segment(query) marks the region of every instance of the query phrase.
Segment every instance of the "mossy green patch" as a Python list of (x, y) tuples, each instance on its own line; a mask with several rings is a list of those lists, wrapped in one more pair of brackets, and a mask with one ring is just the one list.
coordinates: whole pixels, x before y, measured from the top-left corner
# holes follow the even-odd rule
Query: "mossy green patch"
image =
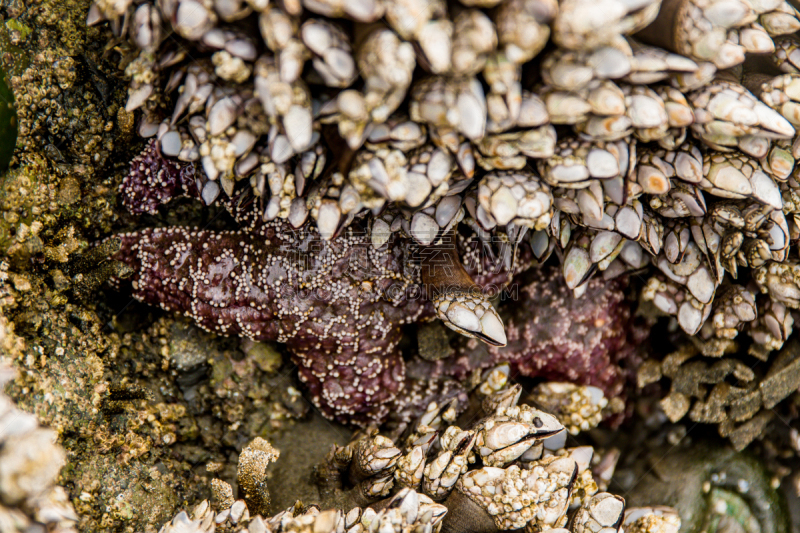
[(11, 31), (15, 31), (19, 32), (19, 36), (21, 40), (25, 40), (32, 31), (32, 29), (19, 21), (15, 19), (9, 19), (6, 23), (6, 27)]

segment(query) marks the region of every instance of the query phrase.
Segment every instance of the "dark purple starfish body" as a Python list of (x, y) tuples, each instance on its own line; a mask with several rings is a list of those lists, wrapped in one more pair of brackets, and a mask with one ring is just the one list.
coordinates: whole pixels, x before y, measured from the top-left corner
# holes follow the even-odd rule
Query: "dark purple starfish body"
[(183, 164), (166, 158), (159, 152), (157, 141), (151, 141), (145, 149), (131, 161), (129, 174), (123, 179), (121, 200), (124, 206), (133, 214), (155, 214), (161, 205), (167, 203), (172, 199), (183, 194), (196, 195), (195, 180), (195, 166)]
[(431, 306), (418, 297), (418, 272), (410, 267), (399, 240), (380, 250), (375, 250), (366, 235), (351, 231), (332, 241), (323, 241), (310, 226), (294, 231), (287, 223), (264, 223), (258, 231), (221, 232), (193, 231), (184, 228), (154, 229), (122, 235), (122, 249), (115, 257), (136, 269), (133, 294), (142, 301), (187, 314), (202, 327), (218, 333), (286, 343), (300, 369), (300, 377), (308, 386), (314, 400), (326, 413), (355, 423), (384, 418), (388, 402), (393, 399), (405, 379), (404, 364), (396, 348), (401, 336), (400, 326), (433, 314)]
[[(215, 232), (184, 228), (150, 229), (119, 235), (123, 245), (115, 257), (134, 269), (133, 294), (138, 300), (189, 316), (200, 326), (214, 332), (285, 343), (315, 404), (330, 418), (360, 425), (382, 422), (390, 411), (403, 405), (405, 364), (398, 348), (403, 325), (435, 317), (434, 309), (422, 288), (417, 244), (394, 233), (386, 244), (375, 248), (366, 227), (355, 222), (333, 240), (323, 240), (312, 223), (296, 229), (282, 219), (264, 223), (259, 199), (236, 197), (222, 200), (241, 228), (237, 231)], [(505, 305), (510, 342), (507, 348), (485, 347), (473, 338), (463, 355), (441, 361), (436, 374), (464, 377), (468, 371), (510, 360), (522, 374), (596, 384), (611, 393), (618, 393), (621, 383), (614, 353), (623, 349), (629, 312), (622, 304), (621, 282), (592, 281), (587, 295), (576, 302), (556, 274), (549, 273), (518, 292), (519, 300)], [(197, 195), (199, 187), (193, 171), (174, 167), (150, 146), (135, 162), (121, 190), (133, 212), (149, 211), (179, 194)], [(529, 246), (522, 245), (512, 268), (495, 268), (492, 259), (481, 253), (478, 239), (461, 235), (457, 240), (457, 252), (469, 276), (483, 289), (503, 290), (515, 274), (531, 266)], [(158, 168), (159, 161), (170, 165), (164, 188), (153, 191), (152, 175), (165, 175)]]

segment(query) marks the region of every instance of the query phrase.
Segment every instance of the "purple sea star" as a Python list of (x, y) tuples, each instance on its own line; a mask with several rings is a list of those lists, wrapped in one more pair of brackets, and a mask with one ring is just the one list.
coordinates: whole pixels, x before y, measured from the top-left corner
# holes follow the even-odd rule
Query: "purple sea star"
[(157, 148), (157, 144), (153, 141), (138, 155), (131, 161), (129, 174), (123, 179), (121, 200), (125, 208), (133, 214), (155, 214), (159, 206), (182, 194), (197, 196), (195, 184), (195, 166), (182, 164), (164, 157)]
[(236, 231), (219, 233), (181, 228), (153, 229), (122, 235), (122, 250), (115, 256), (138, 271), (133, 283), (135, 297), (168, 310), (185, 313), (204, 328), (218, 333), (286, 343), (315, 402), (328, 415), (355, 423), (382, 419), (405, 378), (403, 359), (396, 348), (401, 336), (400, 326), (434, 313), (425, 301), (408, 297), (416, 284), (418, 273), (405, 267), (402, 247), (398, 242), (384, 250), (373, 250), (366, 236), (350, 232), (330, 242), (323, 241), (310, 226), (293, 231), (286, 223), (265, 223), (258, 232)]
[[(447, 298), (440, 295), (461, 288), (461, 298), (469, 301), (468, 291), (498, 291), (508, 286), (514, 275), (532, 266), (530, 246), (522, 242), (511, 268), (496, 268), (496, 261), (486, 254), (476, 236), (455, 234), (452, 245), (423, 252), (412, 240), (393, 233), (385, 245), (374, 247), (367, 226), (356, 221), (334, 239), (323, 240), (313, 223), (294, 228), (284, 220), (263, 221), (263, 206), (247, 192), (221, 200), (241, 228), (236, 231), (216, 232), (185, 228), (150, 229), (119, 235), (122, 245), (115, 257), (134, 269), (133, 293), (136, 298), (169, 311), (182, 312), (208, 331), (285, 343), (314, 402), (325, 415), (347, 423), (362, 425), (384, 421), (389, 411), (403, 408), (403, 394), (411, 396), (412, 385), (406, 385), (406, 366), (398, 348), (403, 325), (439, 317), (447, 320)], [(472, 338), (456, 356), (436, 363), (437, 369), (422, 380), (449, 375), (461, 379), (474, 370), (509, 361), (520, 374), (597, 385), (610, 395), (619, 395), (624, 377), (617, 362), (631, 355), (630, 310), (624, 301), (623, 280), (592, 279), (583, 298), (574, 299), (557, 270), (543, 270), (518, 293), (518, 300), (505, 306), (503, 313), (508, 325), (508, 347), (486, 346)], [(203, 188), (191, 165), (168, 162), (152, 143), (135, 162), (121, 189), (127, 206), (134, 212), (150, 212), (176, 195), (196, 196)], [(432, 258), (445, 262), (428, 271)], [(492, 342), (477, 332), (473, 336)]]
[[(313, 400), (326, 415), (350, 423), (363, 424), (382, 421), (405, 382), (405, 365), (397, 347), (402, 336), (401, 325), (434, 318), (435, 311), (423, 288), (418, 247), (410, 240), (393, 235), (387, 244), (375, 249), (366, 228), (354, 223), (333, 240), (323, 240), (312, 223), (296, 229), (284, 221), (264, 222), (258, 199), (235, 197), (224, 201), (241, 228), (237, 231), (215, 232), (184, 228), (150, 229), (119, 235), (122, 245), (115, 258), (134, 268), (133, 293), (137, 299), (170, 311), (183, 312), (207, 331), (285, 343)], [(135, 212), (149, 211), (180, 193), (196, 194), (195, 174), (164, 159), (152, 143), (135, 162), (121, 189), (126, 203)], [(508, 284), (513, 273), (506, 271), (495, 272), (480, 262), (467, 271), (479, 288)], [(461, 238), (460, 245), (476, 247), (478, 243)], [(158, 167), (161, 160), (167, 161), (166, 171)]]

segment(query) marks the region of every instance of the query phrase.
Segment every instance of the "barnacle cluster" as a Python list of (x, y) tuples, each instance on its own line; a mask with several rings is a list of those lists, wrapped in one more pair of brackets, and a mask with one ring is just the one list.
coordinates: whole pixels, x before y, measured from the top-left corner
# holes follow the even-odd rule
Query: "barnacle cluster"
[[(88, 178), (105, 165), (115, 146), (125, 116), (117, 113), (119, 106), (111, 102), (113, 87), (97, 66), (98, 56), (87, 52), (77, 54), (84, 43), (84, 31), (73, 26), (74, 18), (63, 16), (76, 8), (69, 2), (56, 3), (39, 2), (25, 11), (18, 6), (8, 6), (6, 13), (18, 17), (0, 25), (0, 63), (6, 72), (6, 82), (13, 93), (12, 103), (16, 109), (14, 128), (19, 137), (16, 147), (16, 158), (25, 153), (45, 154), (54, 164), (70, 171), (75, 177)], [(13, 138), (6, 134), (3, 142), (13, 144)], [(2, 99), (7, 102), (10, 95), (3, 91)]]
[[(11, 85), (19, 100), (19, 134), (22, 140), (18, 149), (28, 151), (44, 144), (55, 159), (63, 161), (62, 150), (77, 158), (87, 167), (101, 162), (102, 154), (107, 156), (113, 147), (109, 140), (103, 141), (103, 133), (113, 125), (103, 118), (98, 99), (91, 94), (68, 91), (77, 83), (79, 66), (75, 59), (65, 54), (58, 58), (55, 51), (49, 49), (32, 58), (33, 68), (28, 68), (20, 75), (11, 78)], [(47, 64), (50, 68), (37, 68)]]
[[(18, 409), (10, 398), (4, 394), (0, 398), (2, 404), (0, 418), (5, 423), (2, 439), (0, 493), (3, 503), (0, 507), (0, 518), (4, 531), (15, 532), (29, 531), (33, 528), (42, 527), (61, 533), (75, 533), (78, 519), (65, 488), (55, 485), (59, 472), (66, 462), (66, 453), (56, 442), (53, 430), (40, 427), (35, 416)], [(5, 357), (0, 368), (3, 384), (14, 377), (15, 372)]]
[[(339, 494), (339, 504), (328, 510), (299, 502), (270, 518), (247, 496), (234, 501), (230, 485), (216, 478), (213, 483), (214, 505), (205, 500), (197, 506), (191, 517), (183, 511), (163, 527), (161, 532), (226, 530), (235, 531), (384, 532), (427, 531), (432, 533), (469, 531), (491, 533), (506, 530), (542, 531), (551, 530), (568, 532), (633, 530), (654, 533), (677, 532), (682, 522), (676, 510), (668, 507), (626, 507), (624, 498), (599, 489), (593, 469), (608, 475), (613, 467), (594, 460), (592, 446), (565, 447), (565, 428), (554, 416), (525, 404), (518, 404), (522, 388), (517, 385), (482, 395), (482, 406), (472, 415), (478, 419), (465, 431), (453, 423), (451, 407), (431, 404), (409, 435), (396, 442), (374, 429), (358, 433), (347, 446), (334, 446), (317, 470), (319, 482)], [(244, 455), (252, 448), (262, 449), (267, 461), (275, 460), (276, 452), (261, 438), (246, 446)], [(239, 458), (238, 479), (251, 473), (250, 459)], [(482, 387), (493, 388), (491, 378)], [(265, 487), (264, 473), (257, 476)]]
[[(4, 531), (15, 532), (29, 531), (38, 527), (61, 533), (74, 533), (78, 518), (67, 493), (57, 482), (59, 472), (66, 462), (66, 454), (63, 448), (55, 442), (56, 435), (53, 430), (41, 426), (35, 415), (19, 409), (8, 395), (0, 392), (0, 420), (3, 424), (0, 439), (0, 522)], [(16, 376), (17, 370), (13, 368), (11, 358), (20, 352), (22, 344), (4, 316), (0, 315), (0, 349), (3, 355), (0, 359), (0, 385), (4, 386)], [(0, 310), (11, 302), (4, 293), (0, 303)], [(4, 269), (0, 271), (0, 281), (5, 281), (7, 273)]]
[[(798, 306), (800, 265), (788, 246), (796, 237), (795, 127), (800, 121), (794, 32), (800, 28), (797, 11), (785, 0), (763, 2), (676, 0), (637, 3), (533, 0), (464, 2), (452, 5), (419, 0), (295, 1), (181, 0), (167, 3), (129, 0), (93, 2), (88, 23), (106, 21), (131, 47), (124, 67), (130, 81), (126, 111), (143, 110), (138, 133), (155, 139), (156, 156), (195, 164), (190, 186), (208, 205), (229, 198), (252, 201), (260, 218), (298, 228), (314, 224), (322, 239), (332, 239), (355, 226), (368, 233), (376, 250), (397, 234), (422, 247), (434, 246), (455, 227), (468, 225), (488, 246), (511, 243), (496, 259), (511, 270), (516, 250), (529, 247), (537, 261), (557, 254), (568, 287), (580, 296), (592, 275), (607, 279), (651, 265), (642, 298), (676, 319), (681, 328), (725, 350), (740, 331), (773, 350), (791, 330), (791, 320), (774, 321)], [(484, 311), (496, 318), (485, 298), (450, 312), (450, 302), (462, 303), (470, 282), (457, 276), (446, 280), (458, 292), (433, 301), (439, 317), (456, 330), (503, 345), (497, 324), (478, 324)], [(153, 211), (174, 178), (152, 176), (147, 163), (134, 168), (122, 191), (125, 203), (136, 211)]]

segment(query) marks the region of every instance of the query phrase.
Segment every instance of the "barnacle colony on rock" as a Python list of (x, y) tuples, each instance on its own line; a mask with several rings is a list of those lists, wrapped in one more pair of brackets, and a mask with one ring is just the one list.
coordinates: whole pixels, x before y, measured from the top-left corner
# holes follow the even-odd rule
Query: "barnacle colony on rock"
[[(65, 451), (55, 441), (55, 431), (40, 426), (35, 415), (19, 409), (5, 393), (0, 393), (0, 418), (3, 422), (0, 483), (0, 521), (6, 531), (17, 531), (45, 529), (62, 533), (75, 533), (78, 518), (68, 495), (64, 488), (56, 484), (59, 472), (66, 462)], [(12, 366), (9, 358), (4, 354), (0, 360), (0, 383), (4, 384), (13, 379), (17, 371)], [(0, 320), (0, 341), (7, 342), (12, 335), (5, 320)]]
[[(188, 313), (204, 327), (221, 332), (298, 343), (292, 351), (322, 355), (301, 358), (301, 375), (327, 413), (349, 419), (372, 403), (367, 419), (382, 420), (404, 370), (396, 350), (400, 324), (437, 316), (454, 330), (500, 346), (509, 340), (485, 290), (489, 283), (501, 287), (515, 274), (555, 254), (568, 288), (579, 298), (593, 276), (607, 281), (635, 270), (648, 276), (642, 297), (721, 354), (742, 330), (766, 351), (780, 347), (793, 327), (789, 309), (800, 307), (800, 261), (789, 245), (799, 237), (796, 125), (800, 124), (800, 61), (797, 57), (798, 12), (785, 0), (645, 0), (641, 2), (570, 0), (492, 0), (453, 2), (413, 0), (286, 0), (278, 3), (255, 0), (97, 0), (89, 11), (88, 24), (108, 21), (122, 41), (124, 71), (129, 78), (127, 111), (140, 110), (139, 134), (156, 138), (135, 161), (122, 187), (123, 203), (134, 212), (149, 212), (182, 193), (228, 207), (241, 229), (223, 234), (182, 229), (148, 230), (123, 236), (123, 250), (117, 257), (136, 269), (134, 294), (145, 301)], [(315, 268), (300, 272), (284, 252), (299, 249)], [(476, 267), (460, 266), (470, 254), (481, 255)], [(398, 294), (418, 290), (421, 299)], [(306, 285), (318, 296), (302, 297)], [(360, 265), (357, 276), (343, 265)]]
[[(596, 452), (591, 446), (566, 447), (565, 428), (555, 417), (528, 405), (517, 404), (522, 389), (517, 385), (482, 395), (482, 407), (471, 415), (478, 420), (464, 429), (440, 416), (435, 406), (418, 419), (410, 435), (396, 441), (373, 430), (358, 433), (346, 446), (334, 445), (316, 471), (319, 484), (335, 494), (340, 504), (331, 510), (297, 501), (293, 506), (270, 517), (263, 513), (248, 494), (234, 501), (231, 486), (218, 478), (212, 482), (215, 504), (200, 502), (191, 518), (183, 511), (162, 528), (163, 533), (183, 531), (213, 531), (214, 525), (234, 531), (263, 532), (304, 531), (322, 533), (339, 531), (397, 533), (413, 531), (436, 533), (493, 533), (510, 530), (567, 533), (634, 531), (657, 533), (677, 533), (682, 521), (676, 509), (662, 506), (626, 507), (625, 498), (604, 491), (604, 479), (615, 467), (607, 461), (593, 459)], [(238, 460), (238, 479), (257, 473), (265, 486), (263, 472), (253, 468), (250, 460)], [(245, 448), (244, 456), (253, 448), (265, 449), (265, 460), (274, 460), (276, 455), (269, 444), (259, 438)]]

